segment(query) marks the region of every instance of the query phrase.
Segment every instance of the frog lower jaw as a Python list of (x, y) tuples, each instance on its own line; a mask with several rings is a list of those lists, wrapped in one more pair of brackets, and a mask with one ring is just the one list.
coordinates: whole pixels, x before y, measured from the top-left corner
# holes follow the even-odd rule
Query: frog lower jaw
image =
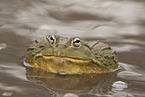
[(43, 56), (45, 55), (38, 54), (40, 55), (37, 55), (33, 58), (33, 62), (29, 64), (33, 65), (31, 66), (41, 67), (49, 71), (50, 72), (62, 74), (75, 74), (82, 73), (86, 72), (84, 73), (89, 73), (93, 71), (94, 73), (94, 70), (90, 69), (93, 67), (89, 65), (93, 65), (93, 61), (90, 59), (83, 59), (68, 57), (61, 56), (47, 55)]

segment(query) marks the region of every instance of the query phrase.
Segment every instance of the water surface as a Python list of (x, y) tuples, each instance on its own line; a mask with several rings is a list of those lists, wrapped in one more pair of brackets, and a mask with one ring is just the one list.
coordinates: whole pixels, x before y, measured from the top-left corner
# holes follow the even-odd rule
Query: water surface
[[(71, 97), (69, 96), (76, 97), (144, 97), (145, 85), (145, 46), (145, 4), (144, 0), (90, 0), (75, 0), (71, 1), (65, 0), (26, 0), (13, 0), (13, 3), (9, 0), (0, 0), (0, 97), (9, 97), (48, 97)], [(102, 40), (106, 42), (111, 46), (117, 51), (117, 55), (120, 63), (125, 69), (125, 71), (120, 72), (106, 76), (98, 77), (99, 81), (93, 81), (90, 85), (88, 80), (82, 84), (78, 82), (83, 79), (92, 79), (83, 76), (83, 78), (74, 76), (71, 82), (70, 86), (66, 83), (64, 87), (57, 85), (53, 85), (52, 81), (47, 76), (44, 72), (39, 73), (37, 69), (27, 71), (28, 69), (23, 65), (23, 61), (25, 57), (27, 49), (31, 44), (33, 40), (54, 33), (56, 33), (65, 36), (69, 37), (74, 36), (78, 36), (84, 39), (89, 41), (94, 40)], [(68, 92), (60, 92), (59, 89), (68, 89), (71, 85), (74, 86), (77, 83), (76, 87), (72, 90)], [(41, 74), (41, 75), (33, 76), (33, 80), (26, 75), (31, 73), (29, 72), (36, 71), (30, 74)], [(48, 74), (51, 78), (55, 78), (56, 76)], [(94, 74), (92, 78), (96, 78)], [(42, 77), (42, 73), (44, 73), (43, 78)], [(47, 84), (43, 85), (45, 81)], [(65, 78), (63, 75), (62, 79)], [(104, 82), (106, 84), (101, 84)], [(85, 92), (82, 90), (86, 90)]]

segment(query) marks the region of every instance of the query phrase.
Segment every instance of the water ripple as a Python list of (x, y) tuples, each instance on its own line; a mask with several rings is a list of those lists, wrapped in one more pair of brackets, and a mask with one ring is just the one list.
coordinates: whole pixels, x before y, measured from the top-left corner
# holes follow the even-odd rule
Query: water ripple
[(0, 43), (0, 50), (5, 49), (7, 45), (4, 43)]

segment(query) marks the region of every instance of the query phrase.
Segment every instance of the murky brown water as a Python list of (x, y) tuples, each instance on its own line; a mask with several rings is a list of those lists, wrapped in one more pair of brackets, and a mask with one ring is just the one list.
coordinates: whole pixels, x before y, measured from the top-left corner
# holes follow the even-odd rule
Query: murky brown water
[[(71, 0), (73, 1), (64, 0), (13, 0), (13, 2), (10, 0), (0, 0), (0, 97), (56, 97), (54, 96), (61, 97), (145, 97), (145, 1), (143, 0), (88, 0)], [(28, 47), (32, 42), (35, 39), (48, 35), (53, 33), (57, 33), (63, 36), (71, 37), (72, 36), (78, 36), (84, 39), (89, 40), (101, 40), (105, 41), (113, 47), (117, 52), (120, 64), (127, 70), (117, 73), (115, 73), (103, 75), (69, 76), (58, 76), (42, 71), (32, 68), (26, 68), (23, 64), (23, 60), (25, 57), (26, 51)]]

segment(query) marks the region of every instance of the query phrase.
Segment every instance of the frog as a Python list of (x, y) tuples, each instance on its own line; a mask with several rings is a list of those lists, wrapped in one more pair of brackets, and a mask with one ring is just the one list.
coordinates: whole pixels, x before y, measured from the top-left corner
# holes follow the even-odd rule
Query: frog
[(71, 37), (70, 38), (61, 36), (59, 35), (48, 35), (48, 36), (35, 40), (31, 46), (27, 49), (26, 59), (25, 60), (25, 64), (28, 64), (32, 66), (42, 68), (48, 71), (49, 72), (59, 74), (70, 74), (68, 75), (75, 74), (85, 74), (100, 73), (111, 72), (118, 69), (118, 61), (116, 51), (106, 43), (102, 41), (99, 40), (95, 41), (88, 41), (84, 40), (77, 36)]

